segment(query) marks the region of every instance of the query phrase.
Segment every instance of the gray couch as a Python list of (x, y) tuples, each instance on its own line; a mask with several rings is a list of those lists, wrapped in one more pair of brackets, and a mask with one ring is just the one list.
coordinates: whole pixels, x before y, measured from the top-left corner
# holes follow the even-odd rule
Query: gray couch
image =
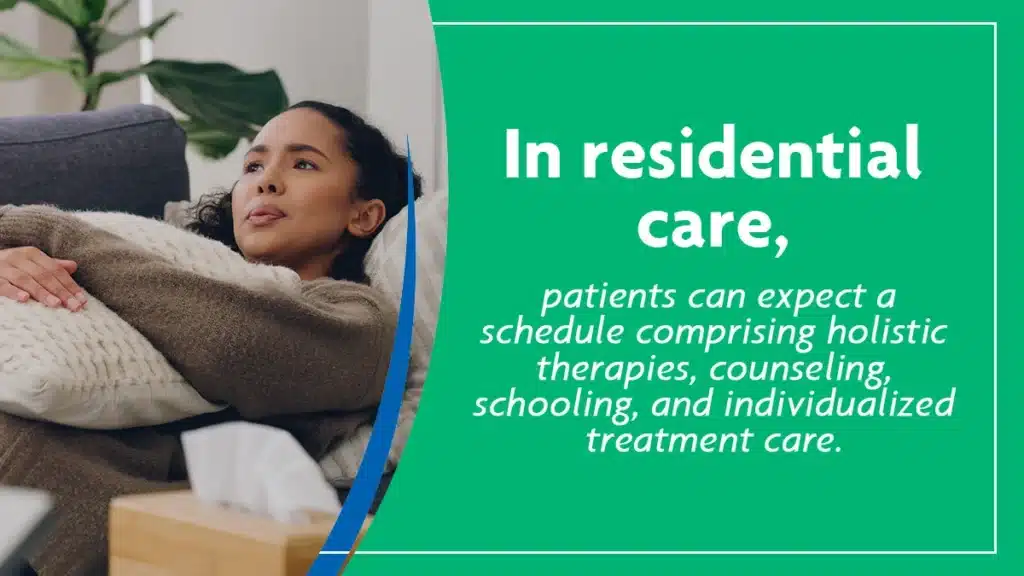
[(166, 202), (187, 200), (189, 196), (189, 178), (185, 155), (186, 139), (183, 131), (170, 114), (163, 109), (145, 105), (133, 105), (104, 111), (67, 113), (55, 115), (0, 118), (0, 204), (48, 203), (66, 209), (120, 211), (162, 219)]

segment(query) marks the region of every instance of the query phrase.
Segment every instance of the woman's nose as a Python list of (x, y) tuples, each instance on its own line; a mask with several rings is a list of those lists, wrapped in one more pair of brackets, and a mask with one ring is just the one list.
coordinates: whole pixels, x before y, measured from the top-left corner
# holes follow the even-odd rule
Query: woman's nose
[(258, 183), (258, 189), (260, 194), (278, 194), (282, 192), (283, 185), (276, 176), (266, 171)]

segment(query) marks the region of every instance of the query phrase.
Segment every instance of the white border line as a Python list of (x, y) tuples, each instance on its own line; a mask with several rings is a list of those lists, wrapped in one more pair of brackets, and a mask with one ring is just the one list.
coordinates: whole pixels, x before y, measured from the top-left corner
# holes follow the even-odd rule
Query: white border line
[[(944, 26), (956, 27), (989, 26), (993, 29), (993, 266), (993, 367), (993, 549), (983, 551), (586, 551), (416, 551), (356, 550), (354, 555), (400, 556), (780, 556), (961, 556), (996, 555), (998, 547), (998, 431), (997, 420), (998, 416), (997, 309), (997, 276), (998, 162), (997, 109), (998, 47), (996, 22), (473, 22), (443, 21), (433, 23), (435, 27), (532, 26), (735, 26)], [(347, 555), (350, 551), (321, 551), (321, 555)]]
[[(995, 551), (590, 551), (586, 550), (576, 551), (420, 551), (356, 550), (355, 555), (398, 556), (730, 556), (844, 556), (857, 556), (862, 555), (885, 556), (992, 556)], [(322, 551), (320, 555), (348, 555), (349, 551)]]
[(993, 23), (992, 27), (993, 37), (993, 370), (993, 525), (993, 555), (998, 547), (998, 404), (998, 315), (997, 311), (998, 291), (998, 208), (998, 111), (998, 53), (997, 24)]
[(910, 27), (933, 26), (961, 27), (976, 26), (996, 26), (996, 22), (926, 22), (812, 22), (796, 21), (764, 22), (698, 22), (668, 21), (508, 21), (435, 21), (433, 27), (539, 27), (543, 26), (564, 27), (592, 26), (597, 27), (621, 27), (634, 26), (653, 27), (704, 26), (727, 27), (811, 26), (869, 26), (873, 27), (890, 26), (903, 26)]

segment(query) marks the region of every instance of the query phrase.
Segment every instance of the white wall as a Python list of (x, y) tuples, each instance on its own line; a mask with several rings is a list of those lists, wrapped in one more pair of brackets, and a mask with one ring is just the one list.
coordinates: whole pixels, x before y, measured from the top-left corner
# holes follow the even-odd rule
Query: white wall
[[(36, 100), (39, 90), (39, 79), (30, 79), (14, 82), (7, 82), (0, 84), (0, 116), (14, 116), (32, 113), (37, 109)], [(12, 10), (0, 13), (0, 34), (4, 34), (17, 39), (27, 45), (33, 46), (38, 45), (39, 29), (39, 20), (36, 9), (28, 5), (22, 4)]]
[(410, 140), (414, 165), (423, 178), (426, 193), (446, 183), (446, 172), (441, 169), (444, 156), (440, 78), (433, 29), (427, 0), (370, 0), (370, 31), (368, 85), (369, 102), (368, 119), (377, 125), (397, 144), (404, 148), (407, 135)]
[[(15, 82), (0, 82), (0, 117), (77, 111), (82, 107), (83, 95), (68, 75), (54, 72), (50, 72)], [(4, 34), (38, 50), (43, 55), (61, 58), (72, 57), (73, 34), (67, 26), (46, 16), (35, 7), (26, 3), (21, 3), (11, 11), (0, 12), (0, 34)], [(99, 103), (99, 107), (105, 108), (138, 102), (139, 82), (137, 78), (106, 87)], [(118, 70), (138, 65), (138, 42), (131, 42), (124, 45), (99, 60), (98, 67), (105, 70)], [(137, 12), (133, 6), (120, 14), (114, 25), (118, 29), (128, 30), (137, 26)]]

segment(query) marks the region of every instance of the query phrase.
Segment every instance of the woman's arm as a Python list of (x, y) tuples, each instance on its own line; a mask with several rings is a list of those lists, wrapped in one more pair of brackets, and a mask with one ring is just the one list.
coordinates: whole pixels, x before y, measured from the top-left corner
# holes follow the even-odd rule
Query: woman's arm
[(77, 279), (82, 286), (148, 339), (199, 393), (212, 402), (229, 404), (247, 419), (313, 412), (362, 410), (380, 403), (396, 321), (395, 311), (369, 287), (354, 283), (325, 280), (304, 283), (302, 295), (263, 294), (181, 270), (115, 235), (92, 226), (73, 215), (46, 206), (4, 206), (0, 208), (0, 246), (35, 246), (53, 257), (78, 262)]

